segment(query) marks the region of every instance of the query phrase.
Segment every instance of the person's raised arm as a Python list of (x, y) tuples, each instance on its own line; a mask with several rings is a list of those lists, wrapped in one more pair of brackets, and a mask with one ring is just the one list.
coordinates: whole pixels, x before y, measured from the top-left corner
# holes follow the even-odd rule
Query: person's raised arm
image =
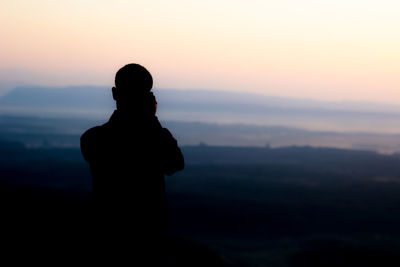
[(184, 158), (182, 152), (178, 146), (177, 141), (172, 135), (167, 128), (161, 128), (161, 155), (162, 153), (161, 163), (163, 170), (164, 174), (171, 175), (178, 171), (182, 170), (184, 167)]

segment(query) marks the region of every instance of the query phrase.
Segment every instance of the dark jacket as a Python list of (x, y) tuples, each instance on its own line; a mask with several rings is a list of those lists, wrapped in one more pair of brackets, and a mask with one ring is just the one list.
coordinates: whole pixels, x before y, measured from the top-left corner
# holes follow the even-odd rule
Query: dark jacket
[(148, 227), (152, 223), (159, 222), (165, 225), (166, 207), (166, 202), (164, 174), (170, 175), (184, 168), (184, 159), (175, 139), (167, 129), (162, 127), (156, 116), (140, 117), (125, 117), (116, 109), (107, 123), (87, 130), (81, 137), (81, 150), (85, 160), (89, 163), (93, 178), (93, 198), (97, 212), (104, 215), (104, 220), (111, 219), (120, 223), (136, 224)]

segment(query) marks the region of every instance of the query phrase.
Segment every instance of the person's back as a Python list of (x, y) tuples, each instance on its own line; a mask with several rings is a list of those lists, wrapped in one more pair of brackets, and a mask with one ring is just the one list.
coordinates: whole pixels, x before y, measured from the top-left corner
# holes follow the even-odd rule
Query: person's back
[[(89, 163), (93, 178), (93, 198), (95, 219), (93, 223), (95, 237), (106, 242), (103, 246), (108, 247), (109, 242), (127, 242), (146, 247), (146, 244), (164, 244), (167, 228), (167, 211), (164, 178), (164, 174), (170, 175), (179, 170), (183, 169), (184, 163), (183, 157), (177, 143), (168, 130), (162, 127), (155, 115), (156, 107), (155, 97), (150, 91), (152, 84), (151, 75), (141, 65), (129, 64), (119, 70), (116, 76), (116, 85), (113, 89), (113, 96), (117, 103), (117, 109), (106, 124), (89, 129), (81, 136), (81, 148), (83, 156)], [(155, 253), (162, 249), (153, 247)], [(125, 244), (117, 250), (126, 248)]]

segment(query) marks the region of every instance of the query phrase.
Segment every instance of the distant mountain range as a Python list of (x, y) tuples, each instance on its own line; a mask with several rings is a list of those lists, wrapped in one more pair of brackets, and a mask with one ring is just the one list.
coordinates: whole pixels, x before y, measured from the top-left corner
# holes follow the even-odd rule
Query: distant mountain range
[[(169, 120), (191, 122), (200, 122), (230, 124), (235, 123), (259, 125), (295, 127), (311, 130), (349, 132), (400, 133), (400, 106), (394, 106), (372, 103), (344, 102), (325, 102), (303, 99), (296, 99), (266, 96), (254, 94), (238, 93), (223, 91), (154, 89), (158, 102), (158, 115), (163, 120)], [(60, 117), (103, 118), (109, 115), (115, 107), (111, 94), (111, 89), (106, 87), (82, 86), (53, 88), (33, 87), (19, 87), (7, 93), (0, 98), (0, 112), (9, 115), (25, 115), (47, 117)]]
[[(318, 110), (333, 111), (331, 110), (346, 112), (346, 111), (363, 112), (400, 112), (400, 106), (376, 103), (354, 102), (326, 102), (307, 99), (285, 98), (281, 97), (267, 96), (256, 94), (211, 90), (185, 90), (163, 89), (153, 89), (161, 104), (168, 108), (199, 109), (211, 108), (215, 110), (224, 110), (227, 108), (231, 111), (245, 107), (245, 110), (256, 111), (260, 111), (270, 109), (299, 109), (313, 111)], [(12, 90), (0, 97), (0, 104), (5, 106), (24, 107), (48, 107), (71, 108), (100, 109), (106, 109), (114, 105), (111, 95), (111, 89), (107, 87), (93, 86), (81, 86), (59, 87), (55, 88), (49, 87), (33, 87), (25, 86), (23, 87), (18, 87)]]

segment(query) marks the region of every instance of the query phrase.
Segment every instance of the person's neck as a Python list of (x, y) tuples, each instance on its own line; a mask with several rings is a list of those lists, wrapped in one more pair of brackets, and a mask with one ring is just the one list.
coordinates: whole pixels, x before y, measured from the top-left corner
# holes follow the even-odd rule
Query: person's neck
[(117, 117), (122, 120), (133, 120), (131, 119), (137, 120), (141, 120), (145, 121), (146, 120), (150, 120), (156, 116), (147, 112), (145, 112), (142, 110), (136, 110), (128, 109), (130, 110), (122, 109), (116, 109), (115, 112)]

